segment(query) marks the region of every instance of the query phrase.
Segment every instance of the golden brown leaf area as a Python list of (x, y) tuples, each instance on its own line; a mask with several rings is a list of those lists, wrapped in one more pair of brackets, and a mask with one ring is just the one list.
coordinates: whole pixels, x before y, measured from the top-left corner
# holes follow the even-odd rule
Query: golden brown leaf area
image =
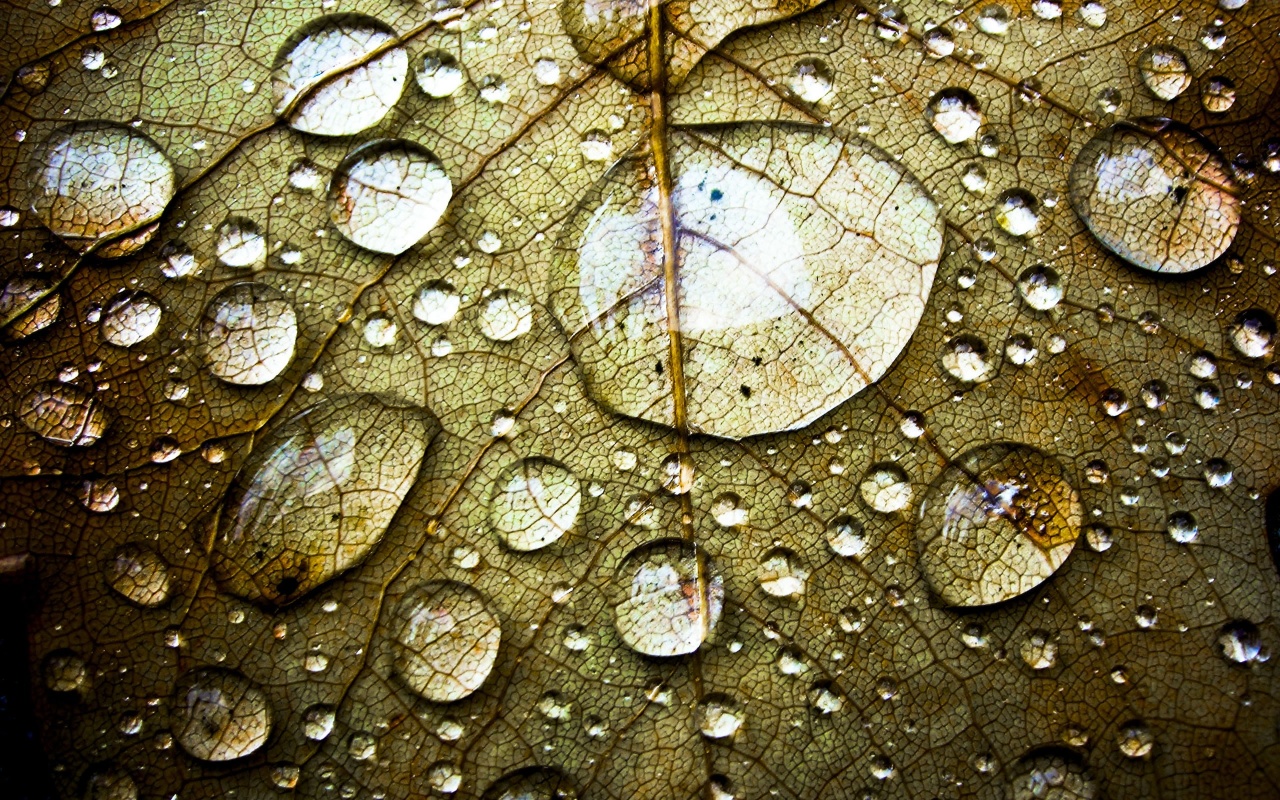
[[(0, 223), (4, 271), (0, 566), (29, 565), (31, 693), (56, 788), (65, 797), (672, 798), (1033, 797), (1051, 788), (1080, 797), (1273, 797), (1280, 793), (1280, 690), (1273, 661), (1280, 596), (1264, 533), (1264, 503), (1276, 483), (1276, 298), (1280, 13), (1267, 0), (989, 0), (968, 4), (554, 2), (191, 0), (116, 3), (4, 0)], [(227, 550), (233, 486), (277, 520), (256, 549)], [(1116, 122), (1168, 116), (1194, 135), (1109, 134), (1073, 184), (1077, 154)], [(933, 494), (953, 497), (974, 546), (922, 527)], [(605, 213), (618, 213), (632, 245), (580, 235)], [(991, 445), (1028, 447), (1016, 460), (961, 457)], [(943, 598), (929, 582), (949, 573), (974, 583)], [(1080, 541), (1036, 557), (1018, 531), (1047, 542)], [(565, 273), (574, 256), (594, 258), (591, 282)], [(695, 199), (697, 170), (723, 181)], [(1028, 552), (1031, 580), (1009, 567)]]

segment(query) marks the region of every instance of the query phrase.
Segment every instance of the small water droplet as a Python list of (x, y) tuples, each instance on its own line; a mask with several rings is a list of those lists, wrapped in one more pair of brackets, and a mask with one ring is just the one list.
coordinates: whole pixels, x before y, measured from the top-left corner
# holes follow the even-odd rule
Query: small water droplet
[(529, 332), (532, 328), (533, 316), (533, 308), (527, 299), (521, 294), (513, 290), (503, 289), (491, 294), (481, 306), (478, 323), (481, 332), (485, 337), (498, 342), (509, 342)]
[(162, 315), (162, 308), (159, 302), (152, 296), (143, 292), (122, 292), (115, 297), (104, 307), (100, 323), (100, 332), (103, 340), (113, 345), (121, 347), (132, 347), (152, 337), (158, 328)]
[(106, 432), (109, 425), (108, 413), (96, 397), (73, 385), (54, 382), (48, 382), (38, 385), (24, 396), (16, 414), (27, 428), (53, 444), (65, 447), (88, 447), (96, 443)]
[(228, 287), (211, 299), (204, 311), (200, 330), (205, 364), (213, 375), (231, 384), (253, 386), (265, 384), (279, 376), (292, 361), (298, 332), (297, 318), (292, 305), (280, 291), (261, 283), (238, 283)]
[(490, 505), (489, 522), (501, 541), (510, 549), (523, 552), (537, 550), (556, 542), (575, 527), (581, 505), (582, 495), (579, 479), (563, 464), (541, 457), (532, 457), (515, 462), (504, 469), (496, 481)]
[(628, 554), (619, 567), (613, 586), (613, 601), (616, 629), (625, 643), (639, 653), (652, 656), (671, 656), (687, 654), (696, 651), (718, 622), (723, 603), (723, 583), (704, 553), (690, 544), (673, 538), (642, 545)]
[(106, 563), (106, 579), (109, 586), (120, 595), (136, 605), (149, 608), (161, 606), (169, 599), (170, 581), (168, 564), (153, 550), (145, 545), (130, 543), (116, 549)]
[(984, 120), (977, 100), (969, 91), (959, 88), (946, 88), (933, 95), (926, 107), (925, 117), (948, 144), (957, 144), (974, 139)]
[(1153, 732), (1144, 720), (1133, 719), (1121, 725), (1117, 735), (1117, 743), (1121, 754), (1130, 759), (1140, 759), (1148, 757), (1153, 751), (1155, 740)]
[(783, 548), (773, 548), (760, 559), (757, 574), (761, 588), (770, 596), (793, 600), (800, 598), (804, 595), (809, 572), (798, 555), (790, 550)]
[(1018, 237), (1025, 237), (1034, 234), (1039, 224), (1039, 203), (1033, 195), (1024, 189), (1011, 189), (1003, 192), (998, 196), (994, 209), (995, 219), (998, 225), (1008, 234)]
[(695, 710), (695, 722), (702, 735), (709, 739), (724, 739), (734, 736), (743, 725), (743, 712), (739, 703), (728, 695), (717, 693), (706, 696)]
[(795, 96), (808, 103), (817, 103), (825, 98), (832, 92), (834, 85), (834, 74), (830, 66), (822, 59), (807, 57), (796, 61), (787, 80), (788, 87)]
[(859, 492), (864, 502), (875, 511), (887, 514), (901, 511), (910, 503), (912, 492), (911, 485), (904, 471), (895, 464), (881, 463), (869, 468), (859, 485)]

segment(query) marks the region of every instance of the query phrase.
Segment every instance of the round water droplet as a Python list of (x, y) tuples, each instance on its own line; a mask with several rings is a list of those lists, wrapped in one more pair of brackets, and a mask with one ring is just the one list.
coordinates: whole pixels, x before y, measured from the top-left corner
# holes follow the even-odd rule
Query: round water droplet
[(975, 383), (987, 380), (992, 376), (994, 365), (989, 356), (985, 342), (975, 336), (968, 334), (962, 334), (949, 340), (944, 346), (942, 357), (942, 365), (947, 372), (960, 381), (967, 383)]
[(804, 595), (809, 572), (797, 554), (785, 548), (773, 548), (760, 559), (757, 575), (761, 587), (768, 595), (788, 599), (798, 599)]
[(799, 60), (795, 63), (786, 83), (793, 94), (808, 103), (817, 103), (832, 92), (834, 85), (834, 74), (830, 66), (824, 61), (817, 58), (807, 57)]
[(869, 552), (870, 546), (862, 525), (846, 513), (833, 518), (826, 526), (826, 537), (829, 545), (833, 551), (839, 555), (850, 558), (861, 558)]
[(1225, 658), (1234, 663), (1245, 665), (1263, 660), (1261, 636), (1257, 626), (1250, 621), (1241, 619), (1230, 622), (1221, 629), (1218, 635), (1217, 642), (1220, 651)]
[(1071, 169), (1069, 197), (1074, 210), (1097, 239), (1109, 250), (1139, 267), (1158, 272), (1183, 273), (1199, 269), (1221, 256), (1233, 242), (1241, 221), (1241, 204), (1230, 167), (1212, 144), (1190, 128), (1168, 120), (1147, 119), (1117, 124), (1097, 134), (1079, 153)]
[(112, 240), (95, 250), (97, 256), (118, 257), (135, 251), (147, 242), (175, 191), (175, 178), (172, 163), (152, 140), (134, 128), (107, 122), (84, 122), (61, 128), (42, 143), (32, 158), (30, 206), (40, 221), (75, 249), (85, 252), (101, 241)]
[(1012, 800), (1096, 800), (1100, 793), (1099, 784), (1076, 753), (1068, 749), (1046, 748), (1031, 753), (1018, 762), (1012, 771)]
[(17, 410), (17, 415), (27, 428), (51, 443), (66, 447), (86, 447), (95, 444), (105, 433), (109, 425), (108, 413), (97, 397), (73, 385), (55, 382), (47, 382), (38, 385), (25, 395)]
[(743, 722), (743, 712), (739, 703), (728, 695), (717, 693), (705, 697), (695, 711), (695, 722), (703, 736), (709, 739), (721, 739), (732, 737), (740, 729)]
[(1206, 80), (1204, 86), (1201, 98), (1205, 110), (1214, 114), (1223, 114), (1229, 111), (1236, 101), (1236, 88), (1233, 82), (1224, 76), (1214, 76)]
[(170, 592), (169, 566), (154, 550), (141, 544), (131, 543), (119, 547), (106, 563), (106, 579), (109, 586), (124, 598), (142, 607), (158, 607), (168, 600)]
[(366, 733), (355, 733), (348, 738), (348, 753), (354, 761), (367, 761), (374, 757), (377, 751), (377, 742), (374, 737)]
[(533, 321), (533, 309), (528, 300), (521, 294), (512, 290), (503, 289), (493, 293), (485, 300), (480, 309), (478, 325), (482, 334), (493, 341), (506, 342), (511, 341), (529, 332)]
[(1266, 358), (1272, 354), (1277, 330), (1275, 320), (1268, 312), (1255, 308), (1239, 313), (1230, 329), (1230, 340), (1233, 347), (1242, 355), (1248, 358)]
[(502, 76), (495, 74), (490, 74), (481, 78), (478, 84), (480, 98), (485, 102), (494, 105), (504, 104), (511, 99), (511, 91), (509, 86)]
[(482, 800), (577, 800), (578, 793), (571, 780), (555, 768), (532, 766), (516, 770), (501, 777), (490, 786), (482, 796)]
[(749, 520), (749, 511), (743, 504), (741, 497), (731, 492), (726, 492), (716, 497), (712, 505), (711, 512), (716, 521), (721, 527), (730, 528), (747, 524)]
[(1154, 734), (1146, 722), (1139, 719), (1134, 719), (1123, 724), (1120, 728), (1117, 735), (1117, 741), (1120, 752), (1126, 757), (1132, 759), (1139, 759), (1148, 757), (1153, 751), (1155, 740)]
[(693, 487), (696, 474), (696, 468), (692, 457), (687, 453), (672, 453), (664, 458), (660, 470), (660, 479), (662, 488), (670, 494), (679, 495), (688, 494)]
[(265, 265), (266, 241), (257, 223), (247, 218), (239, 216), (230, 216), (218, 227), (215, 245), (215, 254), (219, 261), (226, 266), (236, 268), (261, 268)]
[(452, 55), (444, 51), (436, 50), (425, 54), (415, 73), (415, 79), (422, 91), (432, 98), (443, 98), (455, 94), (464, 82), (465, 76), (462, 67)]
[(561, 69), (558, 63), (552, 58), (541, 58), (536, 61), (534, 65), (534, 77), (538, 84), (542, 86), (554, 86), (560, 82), (561, 76)]
[(104, 341), (120, 347), (132, 347), (152, 337), (158, 328), (162, 314), (162, 308), (159, 302), (152, 296), (143, 292), (123, 292), (111, 300), (104, 308), (100, 322), (100, 332)]
[(68, 650), (58, 650), (48, 654), (44, 660), (42, 669), (44, 682), (47, 689), (53, 692), (63, 693), (76, 692), (85, 687), (88, 681), (88, 668), (83, 659)]
[(18, 341), (47, 328), (58, 320), (62, 303), (61, 293), (53, 290), (55, 283), (49, 276), (38, 274), (19, 274), (9, 279), (0, 293), (0, 320), (12, 320), (0, 332), (0, 338), (9, 341)]
[(1038, 350), (1030, 337), (1024, 334), (1015, 334), (1007, 340), (1005, 352), (1009, 361), (1018, 366), (1024, 366), (1032, 362), (1038, 354)]
[(438, 422), (425, 410), (394, 405), (380, 395), (356, 394), (328, 397), (284, 421), (260, 438), (229, 489), (219, 518), (212, 563), (222, 588), (246, 599), (280, 605), (293, 602), (321, 584), (359, 564), (379, 542), (415, 480), (429, 444), (439, 430)]
[(554, 691), (550, 691), (543, 694), (535, 707), (536, 711), (545, 718), (553, 722), (561, 722), (571, 720), (573, 713), (573, 704), (559, 693)]
[(81, 503), (87, 510), (96, 513), (107, 513), (113, 511), (118, 505), (120, 498), (120, 493), (116, 484), (108, 479), (96, 479), (83, 481), (79, 487), (78, 496)]
[(870, 772), (872, 777), (878, 780), (885, 781), (895, 776), (896, 770), (891, 760), (887, 755), (879, 754), (872, 758)]
[(299, 766), (294, 764), (276, 764), (271, 767), (270, 775), (272, 783), (278, 788), (285, 790), (291, 790), (295, 788), (301, 775), (301, 770)]
[(1004, 231), (1013, 236), (1022, 237), (1029, 236), (1036, 232), (1039, 222), (1039, 203), (1031, 193), (1023, 189), (1010, 189), (1001, 193), (997, 199), (994, 210), (996, 222)]
[(705, 554), (693, 545), (677, 539), (664, 539), (637, 547), (623, 559), (614, 581), (612, 602), (617, 631), (627, 645), (641, 654), (653, 656), (675, 656), (695, 652), (718, 623), (723, 604), (723, 583)]
[(882, 463), (870, 467), (859, 485), (859, 492), (864, 502), (873, 509), (881, 513), (892, 513), (903, 510), (910, 503), (912, 492), (911, 485), (904, 471), (895, 464)]
[(199, 264), (189, 247), (181, 241), (169, 241), (161, 250), (161, 272), (166, 278), (177, 279), (186, 278), (196, 273), (199, 269)]
[(376, 348), (382, 348), (389, 347), (395, 343), (398, 332), (398, 327), (395, 321), (389, 316), (379, 313), (371, 316), (365, 322), (363, 329), (363, 335), (366, 342)]
[(416, 244), (435, 227), (452, 197), (452, 184), (439, 160), (429, 151), (415, 143), (400, 139), (382, 139), (367, 143), (353, 150), (335, 170), (328, 195), (330, 217), (341, 234), (351, 242), (366, 249), (389, 254), (399, 254)]
[(1097, 29), (1105, 25), (1107, 18), (1107, 12), (1105, 6), (1097, 0), (1087, 0), (1080, 6), (1079, 13), (1081, 18), (1086, 26)]
[(1004, 36), (1008, 31), (1011, 23), (1011, 19), (1008, 9), (999, 4), (992, 4), (983, 7), (979, 12), (975, 23), (979, 30), (991, 36)]
[(399, 625), (395, 640), (395, 669), (397, 674), (412, 691), (425, 699), (435, 702), (452, 702), (473, 694), (490, 675), (496, 661), (501, 640), (500, 624), (480, 593), (468, 585), (453, 581), (436, 581), (410, 589), (401, 600), (395, 612)]
[(272, 711), (264, 692), (238, 672), (219, 668), (201, 668), (185, 673), (177, 682), (171, 705), (171, 727), (176, 741), (191, 756), (206, 761), (221, 762), (242, 758), (255, 752), (265, 744), (271, 731)]
[(532, 457), (514, 463), (505, 468), (496, 481), (490, 505), (489, 522), (499, 538), (508, 548), (519, 551), (533, 551), (547, 546), (557, 541), (575, 526), (581, 506), (582, 494), (579, 480), (567, 467), (552, 460), (540, 457)]
[(83, 800), (138, 800), (138, 790), (135, 782), (129, 774), (119, 767), (96, 767), (87, 777), (84, 784)]
[(371, 17), (353, 14), (339, 14), (322, 17), (305, 26), (288, 39), (278, 52), (271, 77), (274, 112), (297, 130), (327, 136), (341, 136), (355, 134), (377, 124), (397, 102), (403, 90), (408, 68), (408, 55), (399, 47), (382, 50), (398, 40), (396, 34), (390, 27)]
[[(678, 298), (688, 425), (697, 432), (731, 438), (802, 427), (884, 375), (918, 324), (941, 251), (941, 216), (918, 182), (882, 152), (858, 138), (841, 139), (827, 128), (738, 123), (671, 134), (672, 200), (678, 230)], [(608, 410), (669, 426), (673, 424), (672, 385), (676, 373), (670, 359), (661, 240), (651, 159), (642, 149), (616, 162), (586, 195), (561, 230), (554, 254), (547, 305), (569, 337), (575, 360), (594, 399)], [(804, 152), (806, 157), (790, 163), (760, 153)], [(816, 230), (862, 232), (827, 239)], [(888, 307), (894, 312), (868, 316), (868, 310)]]
[(446, 280), (433, 280), (423, 285), (414, 297), (412, 311), (415, 318), (429, 325), (444, 325), (453, 320), (460, 308), (460, 297), (455, 287)]
[(1027, 305), (1037, 310), (1045, 311), (1055, 308), (1063, 298), (1063, 291), (1060, 278), (1056, 271), (1046, 265), (1035, 265), (1022, 272), (1017, 281), (1017, 288)]
[(807, 699), (811, 708), (818, 714), (822, 716), (828, 716), (839, 712), (844, 706), (844, 698), (838, 687), (833, 682), (821, 681), (812, 685), (807, 693)]
[(611, 160), (613, 156), (613, 144), (612, 137), (604, 131), (597, 129), (591, 129), (584, 135), (581, 144), (581, 151), (583, 156), (587, 161), (600, 162)]
[(1040, 671), (1052, 668), (1056, 664), (1057, 650), (1057, 644), (1049, 633), (1041, 630), (1036, 630), (1029, 633), (1020, 646), (1019, 652), (1024, 662), (1033, 670)]
[(323, 741), (329, 736), (334, 727), (336, 719), (336, 710), (330, 705), (315, 705), (306, 709), (303, 715), (303, 735), (308, 739), (314, 741)]
[(1171, 101), (1181, 95), (1192, 83), (1189, 64), (1185, 56), (1180, 50), (1168, 45), (1155, 45), (1142, 52), (1138, 61), (1139, 71), (1144, 83), (1154, 96), (1162, 100)]
[(462, 771), (457, 765), (447, 762), (438, 762), (430, 767), (427, 772), (427, 782), (431, 789), (442, 794), (449, 795), (456, 793), (461, 786), (462, 780)]
[(953, 461), (928, 488), (921, 501), (916, 536), (920, 554), (920, 568), (941, 601), (954, 606), (977, 606), (1000, 602), (1024, 593), (1043, 583), (1067, 560), (1079, 536), (1083, 515), (1078, 493), (1068, 482), (1061, 464), (1053, 457), (1021, 444), (1001, 443), (974, 448)]
[(284, 371), (293, 358), (298, 331), (297, 318), (292, 305), (280, 291), (261, 283), (237, 283), (227, 288), (211, 299), (204, 311), (200, 331), (205, 364), (213, 375), (231, 384), (251, 386), (261, 385), (272, 381)]
[(975, 139), (984, 119), (977, 100), (969, 91), (959, 88), (948, 88), (940, 91), (933, 96), (926, 107), (926, 118), (938, 133), (951, 145)]
[(899, 41), (908, 32), (908, 24), (906, 16), (902, 9), (893, 5), (886, 5), (880, 9), (876, 16), (876, 34), (885, 41)]
[(1174, 542), (1180, 544), (1189, 544), (1196, 541), (1199, 531), (1197, 523), (1193, 515), (1185, 511), (1176, 511), (1168, 516), (1166, 527), (1167, 533)]

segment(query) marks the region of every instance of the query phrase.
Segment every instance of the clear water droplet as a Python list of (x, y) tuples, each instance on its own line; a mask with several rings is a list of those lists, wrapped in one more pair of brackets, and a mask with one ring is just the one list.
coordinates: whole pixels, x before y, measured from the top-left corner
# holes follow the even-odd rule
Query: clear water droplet
[(1026, 304), (1035, 310), (1046, 311), (1055, 308), (1063, 298), (1063, 290), (1060, 277), (1056, 271), (1046, 265), (1035, 265), (1025, 270), (1017, 279), (1017, 288)]
[(328, 192), (329, 216), (344, 238), (365, 249), (393, 255), (404, 252), (424, 238), (438, 223), (453, 195), (452, 183), (439, 160), (427, 149), (404, 139), (382, 139), (364, 144), (349, 153), (334, 173)]
[(86, 687), (89, 675), (88, 667), (84, 660), (69, 650), (57, 650), (48, 654), (44, 660), (42, 669), (44, 684), (49, 691), (59, 693), (77, 692)]
[(807, 56), (795, 62), (787, 80), (788, 87), (795, 96), (808, 103), (818, 103), (832, 93), (834, 86), (834, 74), (830, 66), (823, 60)]
[(1117, 735), (1117, 744), (1122, 755), (1130, 759), (1138, 759), (1147, 758), (1153, 752), (1155, 741), (1154, 734), (1146, 722), (1139, 719), (1133, 719), (1121, 725)]
[(695, 723), (703, 736), (709, 739), (724, 739), (734, 736), (743, 725), (743, 712), (739, 703), (728, 695), (716, 693), (705, 697), (695, 711)]
[(205, 364), (213, 375), (231, 384), (250, 386), (262, 385), (276, 379), (292, 361), (298, 332), (297, 318), (292, 305), (280, 291), (261, 283), (237, 283), (227, 288), (211, 299), (204, 311), (200, 331)]
[(412, 311), (415, 318), (429, 325), (437, 326), (447, 324), (454, 319), (460, 307), (460, 297), (455, 287), (447, 281), (438, 279), (430, 281), (422, 286), (414, 297)]
[(1039, 203), (1033, 195), (1024, 189), (1017, 188), (1004, 191), (998, 196), (994, 209), (995, 219), (1000, 228), (1012, 236), (1025, 237), (1035, 233), (1039, 224)]
[(835, 517), (827, 523), (826, 536), (828, 544), (835, 553), (846, 558), (862, 558), (870, 551), (870, 545), (862, 525), (846, 513)]
[(432, 98), (449, 97), (456, 93), (464, 83), (465, 77), (462, 67), (452, 55), (444, 51), (436, 50), (424, 54), (421, 62), (415, 73), (415, 79), (422, 91)]
[(26, 394), (18, 408), (17, 415), (27, 428), (51, 443), (65, 447), (88, 447), (96, 443), (106, 432), (109, 426), (108, 412), (97, 397), (74, 385), (55, 382), (47, 382), (38, 385)]
[(613, 586), (613, 607), (617, 631), (628, 647), (642, 654), (653, 656), (673, 656), (691, 653), (698, 649), (718, 622), (723, 604), (723, 583), (705, 554), (693, 545), (676, 539), (665, 539), (639, 546), (626, 556), (618, 569)]
[(177, 742), (189, 755), (205, 761), (220, 762), (242, 758), (259, 750), (266, 742), (271, 731), (273, 713), (265, 693), (240, 673), (220, 668), (198, 668), (180, 676), (173, 695), (171, 709), (172, 732)]
[(490, 505), (489, 522), (503, 544), (513, 550), (525, 552), (541, 549), (559, 540), (576, 526), (582, 500), (581, 486), (577, 477), (564, 465), (543, 457), (531, 457), (511, 464), (504, 469), (496, 481)]
[(859, 492), (864, 502), (875, 511), (887, 514), (904, 510), (910, 502), (912, 493), (911, 485), (904, 471), (895, 464), (881, 463), (869, 468), (859, 485)]
[(158, 300), (143, 292), (123, 292), (115, 297), (104, 307), (100, 323), (100, 332), (102, 339), (106, 342), (119, 347), (132, 347), (152, 337), (158, 329), (162, 314), (162, 308)]
[(162, 557), (149, 547), (135, 543), (129, 543), (117, 548), (106, 563), (106, 583), (117, 593), (134, 604), (149, 608), (161, 606), (169, 599), (170, 593), (169, 567)]
[(761, 557), (757, 571), (757, 576), (761, 587), (767, 595), (792, 600), (798, 599), (804, 595), (809, 572), (800, 557), (792, 551), (784, 548), (774, 548)]
[(599, 162), (610, 161), (613, 157), (614, 147), (612, 137), (605, 131), (598, 129), (591, 129), (584, 135), (580, 145), (583, 158), (592, 162)]
[(256, 222), (245, 217), (231, 216), (218, 227), (215, 245), (215, 253), (218, 260), (226, 266), (236, 268), (260, 269), (264, 266), (267, 248), (265, 238)]
[(933, 95), (926, 107), (925, 117), (948, 144), (957, 144), (975, 139), (983, 121), (983, 116), (977, 100), (969, 91), (959, 88), (946, 88)]
[(1190, 544), (1197, 540), (1199, 532), (1198, 524), (1191, 513), (1184, 511), (1175, 511), (1167, 518), (1166, 530), (1171, 539), (1178, 544)]
[(990, 379), (995, 368), (990, 358), (986, 344), (979, 338), (970, 334), (961, 334), (951, 339), (945, 344), (941, 360), (945, 370), (956, 379), (966, 383), (977, 383)]
[(396, 616), (399, 623), (396, 639), (395, 670), (409, 688), (423, 698), (435, 702), (452, 702), (473, 694), (488, 678), (496, 662), (502, 635), (498, 619), (488, 607), (482, 595), (472, 587), (455, 581), (435, 581), (409, 590), (397, 605)]
[(326, 740), (333, 730), (336, 722), (336, 712), (333, 706), (321, 704), (308, 707), (303, 714), (303, 735), (309, 740), (318, 742)]
[(485, 337), (498, 342), (507, 342), (512, 341), (531, 331), (533, 319), (533, 308), (524, 295), (513, 290), (503, 289), (491, 294), (483, 303), (480, 309), (478, 324), (481, 332)]

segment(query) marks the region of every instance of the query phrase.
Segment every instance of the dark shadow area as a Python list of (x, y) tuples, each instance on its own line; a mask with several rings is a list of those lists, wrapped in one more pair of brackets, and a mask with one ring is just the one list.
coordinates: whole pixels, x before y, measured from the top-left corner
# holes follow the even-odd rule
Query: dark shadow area
[(38, 742), (34, 710), (31, 700), (26, 624), (33, 601), (34, 578), (27, 569), (13, 573), (0, 573), (0, 607), (6, 610), (0, 616), (0, 794), (11, 800), (51, 800), (54, 796), (48, 766)]

